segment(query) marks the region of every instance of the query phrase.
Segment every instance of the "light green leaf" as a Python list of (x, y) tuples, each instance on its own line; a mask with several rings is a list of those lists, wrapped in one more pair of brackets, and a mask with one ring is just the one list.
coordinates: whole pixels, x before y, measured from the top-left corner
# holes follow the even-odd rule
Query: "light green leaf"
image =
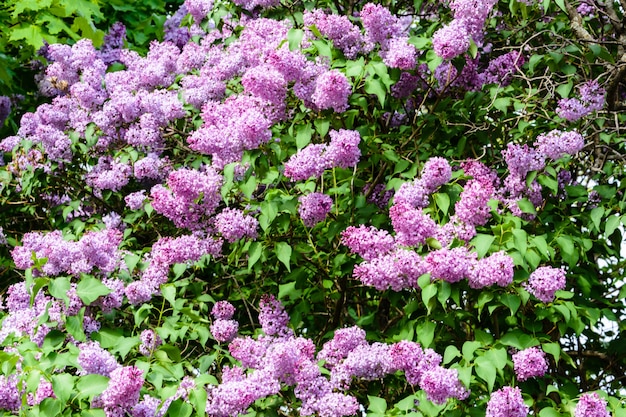
[(385, 399), (373, 396), (368, 395), (369, 404), (368, 409), (368, 413), (371, 412), (384, 415), (386, 410), (387, 410), (387, 404)]
[(283, 263), (289, 271), (291, 271), (290, 260), (292, 252), (292, 248), (288, 243), (284, 242), (275, 242), (275, 252), (279, 261)]
[(384, 107), (386, 99), (387, 92), (384, 84), (379, 78), (369, 77), (365, 80), (364, 90), (369, 94), (373, 94), (376, 95), (382, 108)]
[(461, 353), (457, 347), (452, 345), (450, 345), (446, 347), (443, 358), (443, 363), (444, 365), (449, 363), (456, 358), (461, 356)]
[(483, 356), (476, 358), (475, 365), (475, 370), (477, 375), (487, 383), (489, 392), (493, 391), (493, 387), (495, 382), (496, 376), (496, 368), (489, 358)]
[(102, 393), (107, 387), (109, 382), (109, 378), (105, 376), (97, 374), (90, 374), (79, 377), (78, 381), (76, 385), (78, 396), (80, 398), (90, 398), (94, 396)]
[(88, 276), (84, 276), (78, 284), (77, 287), (77, 294), (82, 301), (85, 305), (89, 305), (102, 296), (108, 295), (112, 290), (95, 278)]
[(495, 239), (495, 235), (481, 234), (477, 234), (470, 242), (476, 249), (476, 251), (479, 257), (480, 258), (484, 257), (489, 251), (492, 244)]

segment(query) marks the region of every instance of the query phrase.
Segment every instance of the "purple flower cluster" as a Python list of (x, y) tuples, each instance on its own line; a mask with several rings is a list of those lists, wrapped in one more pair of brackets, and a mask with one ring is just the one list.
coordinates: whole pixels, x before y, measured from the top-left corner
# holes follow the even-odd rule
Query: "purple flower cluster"
[(607, 409), (607, 402), (596, 393), (586, 393), (581, 395), (574, 412), (574, 417), (610, 417), (611, 413)]
[(517, 387), (506, 386), (499, 390), (492, 393), (487, 406), (486, 417), (527, 417), (529, 412), (529, 407), (525, 405), (522, 396), (520, 389)]
[(348, 99), (352, 91), (352, 87), (346, 76), (338, 70), (328, 70), (318, 76), (315, 83), (315, 88), (311, 98), (312, 102), (318, 110), (323, 110), (332, 108), (335, 112), (340, 113), (348, 110)]
[(571, 122), (577, 120), (603, 108), (605, 103), (605, 95), (606, 91), (600, 86), (596, 80), (592, 80), (578, 86), (579, 94), (580, 98), (571, 98), (559, 100), (556, 110), (558, 116)]
[(25, 270), (33, 266), (32, 254), (34, 253), (37, 259), (47, 258), (47, 262), (42, 266), (39, 272), (45, 275), (53, 276), (65, 273), (76, 275), (83, 273), (89, 273), (96, 269), (105, 274), (109, 274), (117, 268), (121, 261), (121, 253), (118, 248), (122, 239), (122, 233), (115, 229), (107, 229), (97, 232), (88, 232), (77, 242), (66, 241), (59, 230), (44, 235), (36, 232), (24, 234), (22, 246), (16, 246), (12, 251), (12, 256), (17, 268)]
[(516, 376), (519, 381), (524, 381), (530, 378), (539, 377), (543, 376), (548, 371), (548, 361), (547, 363), (545, 352), (537, 347), (532, 347), (518, 352), (512, 356)]
[(293, 331), (288, 328), (289, 318), (281, 303), (272, 295), (264, 295), (261, 300), (259, 305), (260, 309), (259, 317), (259, 321), (264, 332), (267, 336), (286, 337), (292, 335)]
[(99, 398), (107, 414), (122, 413), (129, 410), (139, 402), (140, 391), (143, 385), (144, 380), (143, 375), (143, 371), (134, 366), (126, 366), (117, 368), (110, 373), (110, 380), (108, 386)]
[(334, 46), (342, 51), (347, 59), (355, 59), (357, 54), (368, 51), (371, 47), (367, 43), (359, 28), (355, 25), (345, 16), (325, 13), (323, 10), (317, 9), (310, 11), (305, 11), (303, 18), (306, 27), (310, 27), (314, 25), (321, 34), (332, 41)]
[(237, 321), (231, 319), (234, 314), (235, 310), (233, 305), (226, 301), (219, 301), (214, 306), (210, 314), (216, 319), (210, 327), (211, 333), (216, 341), (221, 342), (231, 342), (237, 335), (239, 325)]
[(79, 354), (77, 360), (78, 365), (82, 368), (78, 373), (82, 375), (93, 374), (97, 374), (105, 376), (110, 376), (112, 372), (120, 367), (117, 361), (112, 354), (100, 347), (99, 342), (93, 341), (79, 344)]
[(452, 283), (458, 282), (465, 278), (469, 277), (471, 268), (476, 262), (476, 254), (468, 251), (467, 247), (460, 247), (451, 249), (445, 248), (439, 249), (431, 252), (425, 257), (425, 261), (432, 280), (441, 279), (447, 282)]
[(141, 343), (139, 347), (139, 352), (143, 355), (150, 358), (153, 354), (163, 342), (159, 336), (154, 330), (150, 329), (146, 329), (141, 333), (140, 337)]
[(341, 233), (341, 243), (349, 248), (351, 252), (356, 254), (368, 261), (388, 253), (395, 248), (395, 239), (387, 231), (378, 229), (372, 226), (362, 225), (358, 227), (350, 226)]
[(464, 24), (461, 20), (454, 20), (449, 24), (444, 26), (438, 30), (433, 35), (433, 48), (436, 54), (442, 58), (448, 60), (462, 54), (469, 49), (470, 43), (470, 36)]
[(285, 164), (285, 168), (284, 175), (293, 181), (304, 180), (314, 177), (319, 177), (326, 169), (330, 169), (335, 167), (348, 168), (356, 166), (361, 155), (359, 147), (361, 140), (359, 133), (353, 130), (340, 129), (339, 131), (331, 130), (329, 133), (331, 140), (329, 144), (310, 144), (293, 155)]
[(564, 132), (557, 130), (553, 130), (545, 134), (539, 134), (534, 144), (534, 145), (540, 153), (551, 159), (556, 160), (566, 155), (574, 155), (584, 147), (584, 139), (582, 135), (575, 131)]
[(422, 209), (416, 209), (404, 204), (394, 204), (390, 209), (389, 214), (394, 230), (396, 234), (395, 238), (397, 243), (404, 246), (414, 246), (423, 245), (429, 237), (433, 237), (437, 229), (437, 225), (429, 215), (423, 213)]
[(185, 168), (181, 168), (170, 173), (167, 182), (169, 189), (160, 184), (153, 187), (151, 193), (152, 206), (157, 212), (172, 220), (177, 227), (197, 230), (203, 227), (207, 221), (207, 217), (213, 213), (221, 200), (221, 194), (222, 176), (210, 167), (202, 171)]
[(532, 272), (525, 286), (528, 291), (541, 301), (545, 303), (548, 303), (554, 300), (555, 294), (556, 291), (564, 289), (566, 284), (566, 280), (565, 271), (561, 268), (556, 268), (548, 266), (538, 268)]
[(226, 241), (232, 243), (245, 237), (252, 239), (257, 238), (257, 233), (258, 221), (253, 217), (244, 213), (240, 210), (236, 209), (226, 208), (215, 217), (215, 227)]
[(389, 253), (364, 262), (356, 266), (353, 271), (353, 276), (358, 279), (365, 285), (372, 286), (378, 290), (382, 291), (390, 288), (395, 291), (400, 291), (407, 288), (417, 288), (417, 281), (419, 277), (428, 272), (427, 267), (421, 257), (416, 252), (405, 249), (398, 249)]
[(330, 212), (332, 207), (333, 202), (331, 197), (322, 193), (311, 193), (299, 198), (299, 203), (298, 212), (302, 221), (306, 227), (313, 227), (318, 223), (324, 220)]
[(479, 260), (475, 263), (470, 271), (468, 279), (470, 287), (475, 288), (481, 288), (496, 284), (502, 287), (506, 287), (513, 282), (514, 268), (514, 262), (512, 258), (503, 251), (499, 251)]

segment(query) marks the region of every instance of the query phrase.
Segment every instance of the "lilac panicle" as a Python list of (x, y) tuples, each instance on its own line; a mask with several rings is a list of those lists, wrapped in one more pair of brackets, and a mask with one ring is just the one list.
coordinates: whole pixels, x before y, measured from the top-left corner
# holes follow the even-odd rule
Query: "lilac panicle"
[(525, 286), (526, 289), (538, 299), (543, 302), (546, 303), (553, 301), (555, 296), (555, 292), (565, 288), (566, 282), (565, 271), (561, 268), (556, 268), (548, 266), (538, 268), (532, 272)]
[(539, 377), (543, 376), (548, 371), (548, 364), (545, 353), (539, 347), (532, 347), (518, 352), (512, 356), (516, 376), (519, 381), (524, 381), (530, 378)]
[(610, 417), (611, 415), (607, 408), (607, 402), (596, 393), (586, 393), (581, 395), (574, 412), (574, 417)]
[(517, 387), (504, 386), (503, 388), (492, 393), (487, 406), (486, 417), (527, 417), (529, 412), (529, 407), (525, 405), (522, 397), (521, 390)]

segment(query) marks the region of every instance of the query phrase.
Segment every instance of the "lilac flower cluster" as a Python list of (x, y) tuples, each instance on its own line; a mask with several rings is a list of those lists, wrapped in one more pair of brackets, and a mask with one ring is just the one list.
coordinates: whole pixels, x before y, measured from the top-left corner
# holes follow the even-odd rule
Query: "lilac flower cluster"
[(586, 393), (581, 395), (574, 412), (574, 417), (610, 417), (611, 413), (607, 409), (607, 402), (596, 393)]
[(117, 361), (112, 354), (100, 347), (99, 342), (91, 341), (79, 344), (79, 354), (77, 360), (78, 364), (80, 367), (79, 374), (83, 375), (92, 374), (97, 374), (105, 376), (110, 376), (112, 372), (120, 367)]
[(37, 259), (47, 258), (47, 262), (36, 273), (53, 276), (65, 273), (76, 275), (83, 273), (89, 273), (96, 269), (104, 274), (109, 274), (117, 268), (121, 261), (121, 253), (118, 248), (122, 239), (122, 233), (115, 229), (106, 229), (99, 232), (87, 232), (77, 243), (65, 240), (60, 231), (54, 231), (47, 234), (32, 232), (25, 234), (21, 246), (16, 246), (11, 253), (17, 268), (26, 270), (34, 265), (32, 256), (34, 252)]
[(469, 285), (473, 288), (481, 288), (496, 284), (502, 287), (506, 287), (513, 282), (514, 268), (514, 263), (512, 258), (503, 251), (499, 251), (479, 260), (475, 263), (470, 271), (469, 278)]
[(529, 407), (524, 404), (520, 388), (507, 386), (492, 393), (487, 406), (486, 417), (527, 417), (529, 412)]
[(143, 355), (150, 358), (153, 354), (163, 342), (159, 336), (154, 330), (150, 329), (146, 329), (141, 333), (140, 337), (141, 343), (139, 347), (139, 352)]
[(575, 131), (564, 132), (557, 130), (553, 130), (545, 134), (539, 134), (534, 144), (534, 145), (540, 153), (551, 159), (555, 160), (559, 159), (565, 155), (574, 155), (584, 147), (584, 139), (582, 135)]
[(211, 237), (205, 237), (200, 234), (193, 235), (181, 236), (175, 238), (165, 237), (160, 239), (153, 245), (150, 257), (150, 264), (147, 269), (143, 271), (140, 280), (132, 282), (126, 286), (125, 291), (128, 301), (132, 304), (137, 304), (148, 301), (155, 294), (159, 293), (159, 287), (167, 281), (170, 266), (176, 263), (193, 262), (197, 261), (204, 255), (220, 256), (222, 241)]
[(331, 138), (330, 144), (310, 144), (291, 157), (285, 164), (285, 168), (284, 175), (294, 181), (301, 180), (305, 180), (312, 177), (319, 177), (326, 169), (330, 169), (336, 167), (345, 168), (349, 168), (357, 165), (361, 154), (359, 146), (361, 139), (357, 131), (341, 129), (340, 131), (331, 130), (329, 134)]
[(140, 391), (144, 383), (143, 371), (134, 366), (126, 366), (117, 368), (110, 373), (110, 378), (108, 386), (95, 403), (101, 403), (107, 415), (122, 415), (127, 412), (139, 402)]
[(518, 352), (512, 356), (516, 376), (519, 381), (524, 381), (530, 378), (539, 377), (543, 376), (548, 369), (548, 364), (544, 351), (537, 347), (532, 347)]
[(366, 52), (372, 47), (367, 42), (358, 27), (351, 22), (348, 18), (349, 17), (325, 13), (323, 10), (317, 9), (310, 11), (305, 11), (303, 18), (305, 27), (310, 27), (314, 25), (321, 34), (332, 41), (334, 46), (342, 51), (347, 59), (355, 59), (358, 53)]
[(566, 280), (565, 271), (561, 268), (556, 268), (548, 266), (538, 268), (532, 272), (525, 286), (528, 291), (541, 301), (545, 303), (548, 303), (554, 300), (555, 294), (556, 291), (564, 289), (566, 284)]
[(220, 301), (214, 305), (211, 313), (215, 319), (210, 328), (211, 333), (216, 341), (223, 343), (224, 342), (231, 342), (237, 335), (239, 325), (237, 321), (231, 319), (235, 311), (234, 306), (226, 301)]
[(351, 252), (357, 254), (367, 261), (388, 253), (395, 248), (395, 239), (387, 231), (378, 229), (372, 226), (362, 225), (358, 227), (350, 226), (341, 233), (341, 243), (349, 248)]
[(212, 215), (221, 200), (221, 194), (222, 176), (210, 167), (202, 171), (185, 168), (181, 168), (170, 173), (167, 182), (169, 189), (160, 184), (153, 187), (151, 191), (151, 202), (154, 209), (168, 218), (178, 227), (193, 230), (198, 230), (206, 224), (208, 216)]
[(556, 110), (558, 116), (571, 122), (576, 121), (594, 112), (603, 109), (605, 102), (605, 95), (606, 91), (600, 86), (596, 80), (592, 80), (578, 86), (579, 94), (580, 98), (571, 98), (559, 100)]
[(236, 209), (226, 208), (215, 217), (215, 227), (226, 241), (232, 243), (245, 237), (252, 239), (255, 239), (257, 235), (258, 221), (253, 217), (244, 213), (240, 210)]
[(333, 202), (331, 197), (322, 193), (312, 193), (299, 197), (299, 203), (298, 212), (302, 221), (306, 227), (313, 227), (318, 223), (324, 220), (330, 212), (332, 207)]

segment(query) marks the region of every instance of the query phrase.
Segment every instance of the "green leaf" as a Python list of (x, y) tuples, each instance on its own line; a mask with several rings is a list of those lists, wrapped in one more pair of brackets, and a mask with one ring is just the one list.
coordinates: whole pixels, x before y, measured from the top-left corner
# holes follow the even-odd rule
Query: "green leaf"
[(252, 268), (260, 258), (263, 250), (262, 243), (256, 241), (251, 243), (248, 252), (248, 269), (251, 270)]
[(35, 49), (39, 49), (44, 44), (44, 40), (43, 33), (40, 26), (36, 25), (32, 25), (28, 23), (23, 23), (18, 27), (14, 28), (10, 30), (9, 41), (18, 41), (23, 40), (29, 45)]
[(461, 356), (461, 353), (457, 347), (453, 345), (448, 345), (445, 350), (443, 358), (443, 365), (448, 364), (453, 360), (456, 358)]
[(52, 5), (52, 0), (18, 0), (20, 1), (11, 2), (14, 6), (14, 10), (11, 16), (14, 20), (16, 18), (25, 11), (29, 10), (36, 11), (40, 11), (44, 10), (48, 8)]
[(450, 197), (448, 194), (442, 193), (436, 193), (435, 192), (434, 197), (435, 202), (439, 208), (443, 213), (447, 215), (448, 214), (448, 210), (450, 206)]
[(45, 417), (58, 417), (61, 413), (63, 405), (59, 399), (55, 398), (46, 398), (38, 405), (39, 411), (39, 415)]
[(493, 102), (493, 106), (504, 113), (507, 113), (508, 109), (508, 108), (511, 104), (511, 98), (507, 97), (502, 97), (495, 99)]
[(554, 360), (555, 358), (555, 362), (558, 366), (559, 358), (560, 360), (561, 349), (560, 345), (557, 343), (543, 343), (541, 347), (543, 351), (553, 356)]
[(493, 391), (493, 387), (495, 383), (496, 375), (496, 368), (492, 362), (485, 356), (481, 356), (476, 359), (475, 364), (475, 370), (477, 375), (487, 383), (489, 392)]
[(510, 294), (505, 294), (500, 297), (500, 301), (506, 306), (510, 309), (511, 315), (512, 316), (514, 316), (518, 310), (521, 305), (521, 299), (518, 295)]
[[(573, 87), (573, 81), (570, 79), (566, 84), (562, 84), (556, 88), (556, 92), (563, 98), (567, 98)], [(561, 2), (564, 0), (560, 0)]]
[(418, 340), (423, 347), (426, 348), (430, 347), (434, 338), (434, 334), (437, 326), (434, 322), (428, 321), (416, 326), (415, 330)]
[(303, 148), (310, 143), (312, 136), (313, 130), (311, 124), (306, 124), (301, 126), (297, 129), (296, 140), (296, 145), (299, 150)]
[(524, 213), (532, 214), (536, 214), (536, 210), (535, 207), (532, 202), (525, 198), (524, 198), (517, 201), (517, 204), (520, 210)]
[(387, 92), (384, 84), (379, 78), (375, 78), (371, 76), (365, 80), (364, 90), (369, 94), (372, 94), (376, 95), (381, 106), (384, 107), (386, 99)]
[(603, 207), (596, 207), (590, 212), (590, 217), (596, 230), (600, 231), (600, 226), (605, 212)]
[(292, 248), (288, 243), (284, 242), (276, 242), (274, 247), (276, 255), (280, 262), (284, 264), (289, 271), (291, 271), (290, 261), (292, 253)]
[(369, 404), (368, 409), (368, 413), (371, 412), (378, 414), (384, 415), (387, 409), (387, 403), (385, 399), (378, 397), (368, 395)]
[(574, 243), (571, 237), (567, 235), (563, 235), (556, 238), (557, 243), (561, 250), (561, 254), (564, 261), (568, 263), (571, 268), (576, 265), (579, 259), (579, 255), (575, 248)]
[(77, 315), (71, 316), (67, 316), (65, 325), (68, 332), (76, 341), (82, 342), (86, 340), (86, 338), (83, 325), (84, 321), (84, 310), (80, 310), (82, 311)]
[(71, 283), (68, 277), (59, 277), (50, 281), (48, 288), (50, 295), (58, 299), (65, 300), (66, 306), (69, 305), (69, 301), (68, 292), (71, 287)]
[(482, 234), (478, 234), (471, 240), (470, 244), (474, 246), (479, 257), (480, 258), (484, 257), (488, 253), (491, 246), (495, 239), (495, 235)]
[(492, 363), (493, 363), (496, 369), (500, 370), (504, 369), (507, 363), (508, 355), (506, 349), (502, 348), (493, 348), (485, 353), (484, 357), (488, 359)]
[(611, 236), (613, 233), (618, 227), (620, 223), (620, 216), (616, 215), (615, 215), (608, 217), (607, 221), (606, 219), (605, 233), (607, 237)]
[(63, 373), (59, 374), (52, 375), (51, 380), (52, 386), (56, 397), (60, 402), (64, 404), (68, 401), (71, 396), (75, 391), (74, 386), (74, 377), (68, 374)]
[(564, 414), (559, 413), (558, 411), (551, 407), (546, 407), (548, 408), (543, 408), (539, 413), (539, 417), (560, 417)]
[(89, 305), (99, 298), (100, 296), (104, 296), (111, 293), (111, 289), (95, 278), (88, 276), (84, 276), (78, 284), (77, 287), (77, 294), (82, 301), (85, 305)]
[(289, 45), (289, 49), (292, 51), (299, 49), (304, 35), (304, 31), (302, 29), (292, 28), (288, 31), (287, 38)]
[(167, 411), (166, 416), (175, 417), (188, 417), (193, 413), (193, 408), (190, 404), (180, 399), (171, 403)]
[(78, 381), (76, 385), (78, 396), (80, 398), (90, 398), (97, 395), (101, 394), (107, 387), (109, 382), (109, 378), (105, 376), (97, 374), (90, 374), (79, 377)]

